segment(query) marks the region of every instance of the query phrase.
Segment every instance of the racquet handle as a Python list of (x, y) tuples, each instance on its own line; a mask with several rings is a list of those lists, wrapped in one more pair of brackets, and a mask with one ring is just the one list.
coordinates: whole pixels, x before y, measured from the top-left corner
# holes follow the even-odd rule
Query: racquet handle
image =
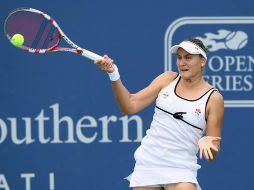
[(103, 59), (103, 57), (97, 54), (87, 50), (83, 49), (82, 48), (82, 52), (81, 55), (90, 59), (94, 61), (99, 59)]

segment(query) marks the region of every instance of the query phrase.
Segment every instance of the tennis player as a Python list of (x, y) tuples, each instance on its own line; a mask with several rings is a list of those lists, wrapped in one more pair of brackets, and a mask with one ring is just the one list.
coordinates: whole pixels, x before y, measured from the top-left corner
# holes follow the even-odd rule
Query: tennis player
[(130, 186), (135, 190), (197, 190), (201, 189), (197, 180), (197, 170), (201, 167), (197, 163), (197, 158), (196, 154), (200, 151), (200, 158), (204, 157), (209, 161), (214, 160), (220, 148), (221, 134), (222, 125), (224, 110), (224, 102), (221, 94), (209, 84), (205, 81), (203, 76), (207, 58), (207, 50), (202, 41), (194, 38), (184, 41), (170, 49), (171, 53), (176, 53), (177, 57), (177, 61), (178, 73), (167, 71), (163, 73), (153, 80), (147, 87), (136, 93), (131, 94), (125, 87), (120, 80), (120, 75), (117, 66), (114, 64), (112, 59), (105, 55), (104, 59), (95, 61), (99, 68), (107, 72), (112, 82), (113, 91), (117, 102), (121, 110), (125, 114), (133, 114), (145, 108), (153, 102), (156, 101), (155, 109), (151, 125), (137, 150), (134, 155), (136, 162), (133, 172), (128, 178), (130, 182)]

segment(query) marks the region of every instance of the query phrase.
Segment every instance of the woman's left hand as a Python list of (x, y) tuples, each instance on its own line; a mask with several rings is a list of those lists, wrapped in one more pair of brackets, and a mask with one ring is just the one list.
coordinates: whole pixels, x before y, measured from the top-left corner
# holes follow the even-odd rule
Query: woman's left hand
[[(212, 160), (214, 159), (214, 155), (213, 155), (212, 151), (217, 153), (219, 150), (219, 146), (221, 138), (222, 137), (205, 136), (201, 138), (198, 142), (200, 154), (200, 159), (202, 159), (202, 155), (204, 154), (207, 160)], [(217, 140), (217, 144), (216, 142)]]

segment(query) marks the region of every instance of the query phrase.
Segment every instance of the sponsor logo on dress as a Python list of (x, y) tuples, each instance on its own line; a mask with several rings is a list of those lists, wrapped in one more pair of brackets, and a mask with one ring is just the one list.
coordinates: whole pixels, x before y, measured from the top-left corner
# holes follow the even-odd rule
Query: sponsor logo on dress
[(163, 94), (163, 98), (167, 98), (169, 96), (169, 92), (164, 92)]

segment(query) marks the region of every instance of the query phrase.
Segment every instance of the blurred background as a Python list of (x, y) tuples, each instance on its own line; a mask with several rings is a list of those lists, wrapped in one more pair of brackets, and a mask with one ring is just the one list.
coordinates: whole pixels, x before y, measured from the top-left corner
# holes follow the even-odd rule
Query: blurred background
[(210, 49), (206, 66), (206, 79), (224, 95), (226, 105), (223, 129), (221, 151), (216, 160), (212, 163), (202, 160), (198, 160), (202, 167), (198, 174), (199, 183), (204, 190), (223, 190), (254, 189), (252, 172), (254, 151), (253, 124), (254, 90), (253, 83), (254, 55), (253, 51), (254, 37), (253, 31), (254, 27), (253, 0), (235, 1), (223, 0), (201, 1), (137, 0), (122, 1), (110, 0), (104, 1), (94, 0), (56, 1), (48, 0), (40, 1), (0, 0), (0, 21), (2, 28), (0, 35), (0, 140), (0, 189), (9, 190), (102, 190), (125, 190), (129, 189), (127, 180), (122, 179), (131, 173), (134, 165), (133, 154), (149, 126), (152, 119), (154, 105), (134, 115), (122, 115), (115, 102), (108, 76), (93, 65), (93, 62), (80, 56), (69, 53), (53, 53), (42, 55), (24, 53), (10, 44), (4, 34), (4, 21), (9, 12), (19, 7), (30, 7), (41, 10), (54, 18), (68, 37), (80, 46), (102, 55), (109, 54), (118, 66), (122, 80), (130, 92), (135, 92), (145, 87), (157, 76), (166, 70), (177, 71), (174, 56), (169, 54), (170, 46), (188, 38), (197, 37), (203, 40)]

